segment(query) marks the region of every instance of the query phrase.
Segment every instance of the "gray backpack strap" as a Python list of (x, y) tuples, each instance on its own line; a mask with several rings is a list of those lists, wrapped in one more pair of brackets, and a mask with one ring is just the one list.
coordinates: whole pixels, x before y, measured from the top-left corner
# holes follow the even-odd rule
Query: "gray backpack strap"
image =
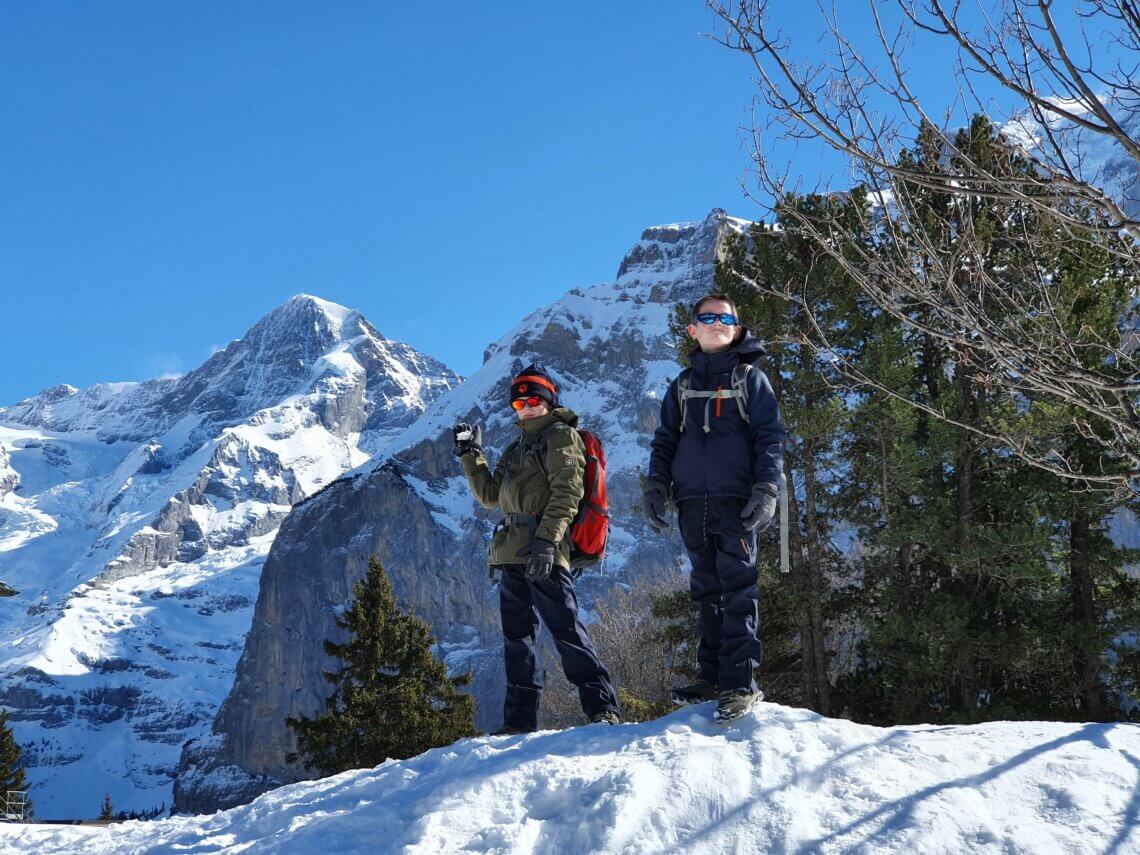
[(786, 573), (790, 572), (789, 529), (789, 514), (788, 481), (785, 473), (781, 470), (779, 488), (779, 516), (780, 568), (782, 572)]
[(748, 373), (755, 367), (750, 363), (741, 363), (733, 368), (731, 380), (732, 389), (739, 409), (740, 414), (745, 423), (749, 423), (748, 400)]
[(689, 378), (691, 369), (685, 368), (677, 378), (677, 391), (680, 413), (680, 427), (679, 432), (683, 433), (685, 429), (687, 400), (691, 392), (691, 386)]
[(689, 398), (700, 398), (705, 400), (705, 416), (703, 429), (707, 434), (710, 430), (710, 408), (713, 400), (735, 399), (741, 418), (747, 423), (749, 422), (748, 403), (748, 372), (754, 367), (750, 364), (744, 362), (734, 367), (731, 377), (729, 390), (722, 389), (707, 391), (692, 390), (687, 369), (678, 377), (677, 389), (681, 418), (680, 432), (685, 430), (687, 402)]

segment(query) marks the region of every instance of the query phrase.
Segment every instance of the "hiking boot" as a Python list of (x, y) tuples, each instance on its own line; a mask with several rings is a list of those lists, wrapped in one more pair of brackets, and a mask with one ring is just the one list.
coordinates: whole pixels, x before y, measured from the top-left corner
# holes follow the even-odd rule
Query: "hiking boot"
[(591, 723), (600, 723), (610, 725), (616, 725), (621, 723), (621, 718), (619, 713), (615, 710), (605, 710), (597, 714), (591, 719)]
[(756, 703), (763, 699), (763, 693), (758, 690), (752, 692), (746, 689), (739, 689), (722, 692), (718, 699), (718, 705), (714, 715), (714, 723), (725, 723), (736, 719), (742, 716)]
[(682, 706), (700, 703), (716, 699), (718, 695), (717, 687), (707, 682), (699, 680), (692, 684), (687, 686), (674, 687), (671, 693), (671, 701), (678, 706)]
[(511, 727), (504, 725), (498, 729), (486, 735), (494, 737), (501, 736), (521, 735), (523, 734), (530, 733), (531, 731), (523, 729)]

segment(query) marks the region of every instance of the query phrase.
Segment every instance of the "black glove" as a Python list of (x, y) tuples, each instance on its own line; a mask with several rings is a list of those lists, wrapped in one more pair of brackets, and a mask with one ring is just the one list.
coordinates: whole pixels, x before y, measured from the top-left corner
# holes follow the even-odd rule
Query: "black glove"
[(752, 493), (741, 514), (746, 529), (750, 531), (756, 530), (761, 532), (769, 527), (775, 515), (778, 490), (777, 485), (766, 483), (753, 485)]
[(666, 530), (668, 525), (665, 519), (667, 487), (659, 481), (648, 481), (643, 496), (643, 513), (649, 525), (655, 532), (660, 534)]
[(480, 426), (475, 426), (465, 423), (458, 423), (452, 429), (455, 455), (460, 457), (468, 453), (482, 453), (482, 434)]
[(525, 578), (531, 582), (539, 582), (548, 578), (551, 574), (554, 562), (555, 548), (554, 544), (541, 538), (534, 538), (531, 545), (530, 556), (525, 571)]

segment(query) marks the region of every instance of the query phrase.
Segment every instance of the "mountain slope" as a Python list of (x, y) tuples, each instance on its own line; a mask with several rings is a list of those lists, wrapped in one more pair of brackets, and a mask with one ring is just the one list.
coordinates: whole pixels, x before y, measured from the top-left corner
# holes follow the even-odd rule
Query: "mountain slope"
[(1140, 852), (1140, 725), (1003, 722), (957, 727), (916, 726), (879, 729), (766, 703), (728, 728), (711, 724), (711, 703), (643, 724), (590, 726), (524, 736), (464, 740), (405, 761), (279, 788), (248, 805), (210, 816), (128, 823), (103, 830), (0, 825), (0, 851), (119, 853), (229, 850), (247, 853), (628, 852), (802, 852), (953, 853)]
[(94, 816), (105, 791), (121, 809), (147, 810), (171, 801), (170, 787), (181, 744), (210, 722), (229, 687), (249, 624), (262, 565), (279, 525), (292, 505), (371, 457), (460, 379), (443, 365), (383, 336), (355, 311), (302, 294), (267, 314), (242, 337), (181, 378), (97, 386), (84, 390), (60, 386), (0, 411), (0, 577), (21, 591), (0, 607), (0, 704), (12, 709), (17, 739), (26, 746), (39, 816)]

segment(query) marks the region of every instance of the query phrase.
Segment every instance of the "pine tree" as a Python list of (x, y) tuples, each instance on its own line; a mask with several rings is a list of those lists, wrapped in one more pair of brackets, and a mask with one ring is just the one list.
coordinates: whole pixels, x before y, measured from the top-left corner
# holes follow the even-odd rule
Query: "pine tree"
[(302, 760), (306, 766), (326, 776), (350, 769), (374, 766), (390, 758), (403, 759), (474, 734), (474, 700), (459, 689), (470, 683), (470, 673), (452, 678), (431, 651), (436, 642), (424, 620), (400, 610), (384, 568), (374, 556), (370, 559), (365, 579), (355, 584), (353, 604), (335, 622), (347, 635), (345, 642), (324, 641), (325, 652), (341, 662), (340, 670), (323, 675), (335, 689), (326, 702), (324, 713), (312, 718), (287, 718), (287, 726), (295, 732), (299, 751), (286, 757), (288, 763)]
[[(905, 412), (895, 400), (881, 393), (860, 395), (852, 413), (845, 452), (853, 467), (847, 500), (863, 546), (857, 583), (846, 592), (846, 605), (865, 625), (857, 669), (842, 680), (838, 692), (851, 715), (885, 725), (902, 721), (971, 721), (996, 718), (1094, 718), (1106, 716), (1103, 655), (1116, 633), (1104, 595), (1120, 591), (1126, 554), (1104, 537), (1103, 522), (1112, 502), (1037, 470), (961, 425), (1049, 442), (1072, 453), (1080, 453), (1080, 436), (1065, 436), (1072, 415), (1029, 395), (1011, 396), (997, 366), (971, 364), (947, 344), (881, 314), (870, 324), (858, 358), (867, 375), (955, 421), (957, 425), (920, 411)], [(1077, 347), (1096, 359), (1096, 339), (1109, 339), (1134, 287), (1084, 243), (1056, 238), (1054, 258), (1029, 251), (1024, 234), (1049, 235), (1054, 225), (1041, 207), (1013, 206), (980, 196), (956, 204), (918, 183), (914, 190), (930, 234), (941, 234), (943, 243), (915, 250), (954, 256), (964, 233), (985, 249), (980, 262), (992, 277), (1044, 277), (1056, 288), (1052, 317), (1030, 317), (1010, 306), (1007, 324), (1032, 324), (1043, 348)], [(955, 141), (959, 149), (997, 175), (1033, 169), (1008, 150), (987, 120), (978, 117)], [(940, 156), (932, 134), (925, 134), (905, 157), (906, 165), (919, 173)], [(973, 288), (970, 264), (961, 264), (956, 288)]]
[[(25, 772), (21, 763), (21, 751), (14, 738), (14, 734), (8, 725), (9, 717), (6, 710), (0, 710), (0, 809), (4, 806), (8, 791), (27, 791)], [(27, 812), (31, 814), (31, 803), (27, 802)]]
[(110, 821), (115, 819), (115, 813), (111, 797), (109, 793), (105, 793), (101, 809), (98, 820), (103, 821)]

